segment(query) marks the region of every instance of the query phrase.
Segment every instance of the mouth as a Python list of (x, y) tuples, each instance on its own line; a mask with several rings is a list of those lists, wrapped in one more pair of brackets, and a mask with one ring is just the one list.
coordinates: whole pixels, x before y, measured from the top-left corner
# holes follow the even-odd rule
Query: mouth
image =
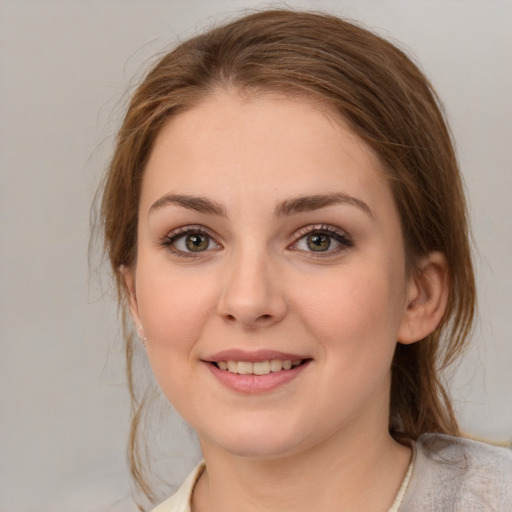
[(213, 376), (223, 385), (232, 391), (244, 394), (259, 394), (269, 392), (290, 384), (306, 371), (308, 366), (313, 362), (313, 358), (297, 353), (282, 352), (273, 350), (262, 350), (250, 351), (235, 349), (228, 349), (209, 356), (202, 360)]
[(243, 375), (265, 376), (269, 374), (292, 370), (309, 362), (312, 359), (296, 359), (292, 360), (288, 359), (270, 359), (261, 361), (253, 362), (240, 360), (240, 361), (233, 360), (217, 361), (213, 361), (210, 363), (220, 370), (234, 374)]

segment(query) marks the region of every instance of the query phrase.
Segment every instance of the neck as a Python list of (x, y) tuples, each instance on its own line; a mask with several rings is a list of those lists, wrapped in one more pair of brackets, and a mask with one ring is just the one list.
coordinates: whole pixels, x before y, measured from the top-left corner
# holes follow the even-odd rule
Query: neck
[(242, 457), (227, 453), (207, 443), (202, 443), (207, 468), (195, 488), (192, 502), (193, 512), (216, 512), (291, 511), (332, 510), (334, 502), (336, 510), (343, 510), (371, 512), (386, 512), (391, 505), (405, 475), (410, 458), (410, 449), (396, 443), (385, 429), (380, 436), (357, 431), (356, 436), (336, 433), (314, 448), (279, 458), (270, 459)]

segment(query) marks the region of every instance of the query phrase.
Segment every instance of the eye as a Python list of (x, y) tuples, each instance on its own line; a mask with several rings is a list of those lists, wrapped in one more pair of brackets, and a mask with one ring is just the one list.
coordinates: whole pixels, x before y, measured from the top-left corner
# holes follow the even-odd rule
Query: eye
[(337, 228), (330, 226), (323, 225), (319, 226), (309, 226), (301, 230), (297, 234), (297, 239), (291, 246), (293, 249), (311, 253), (315, 253), (320, 256), (323, 252), (329, 255), (336, 253), (353, 246), (353, 242), (347, 234)]
[(182, 227), (167, 235), (161, 244), (165, 246), (172, 252), (180, 256), (191, 256), (195, 253), (201, 253), (222, 248), (204, 228), (196, 227)]
[(175, 241), (175, 247), (180, 250), (187, 250), (191, 252), (199, 252), (207, 250), (210, 244), (210, 240), (208, 236), (200, 233), (190, 233), (192, 234), (185, 235)]
[(311, 250), (316, 252), (320, 252), (327, 251), (331, 245), (332, 237), (326, 234), (322, 233), (313, 233), (315, 234), (308, 235), (305, 239), (307, 247)]

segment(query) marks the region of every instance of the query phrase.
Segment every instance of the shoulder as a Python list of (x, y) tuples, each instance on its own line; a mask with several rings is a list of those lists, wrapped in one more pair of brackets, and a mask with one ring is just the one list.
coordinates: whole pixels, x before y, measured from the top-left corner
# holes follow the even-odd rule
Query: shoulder
[(426, 458), (443, 466), (446, 470), (463, 474), (466, 480), (475, 481), (487, 480), (497, 483), (505, 480), (509, 487), (512, 483), (512, 449), (500, 447), (468, 439), (439, 434), (426, 434), (421, 436), (417, 443), (418, 456)]
[(203, 472), (205, 467), (204, 462), (200, 462), (189, 475), (175, 494), (152, 510), (152, 512), (191, 512), (190, 503), (192, 494), (195, 484)]
[(402, 511), (421, 509), (426, 512), (441, 510), (461, 512), (485, 511), (494, 512), (512, 512), (512, 449), (497, 447), (467, 439), (438, 434), (427, 434), (420, 437), (416, 444), (413, 473)]

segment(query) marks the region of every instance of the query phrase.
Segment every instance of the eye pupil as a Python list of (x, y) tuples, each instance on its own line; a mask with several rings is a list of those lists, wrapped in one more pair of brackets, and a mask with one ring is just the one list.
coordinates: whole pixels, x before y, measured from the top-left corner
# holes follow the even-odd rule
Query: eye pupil
[(188, 234), (185, 240), (185, 244), (188, 250), (192, 252), (196, 252), (203, 251), (207, 249), (209, 245), (209, 240), (207, 236), (195, 233), (197, 234)]
[(325, 251), (330, 248), (331, 242), (330, 236), (324, 234), (320, 234), (312, 234), (307, 237), (307, 242), (308, 248), (312, 250), (317, 252), (321, 251)]

